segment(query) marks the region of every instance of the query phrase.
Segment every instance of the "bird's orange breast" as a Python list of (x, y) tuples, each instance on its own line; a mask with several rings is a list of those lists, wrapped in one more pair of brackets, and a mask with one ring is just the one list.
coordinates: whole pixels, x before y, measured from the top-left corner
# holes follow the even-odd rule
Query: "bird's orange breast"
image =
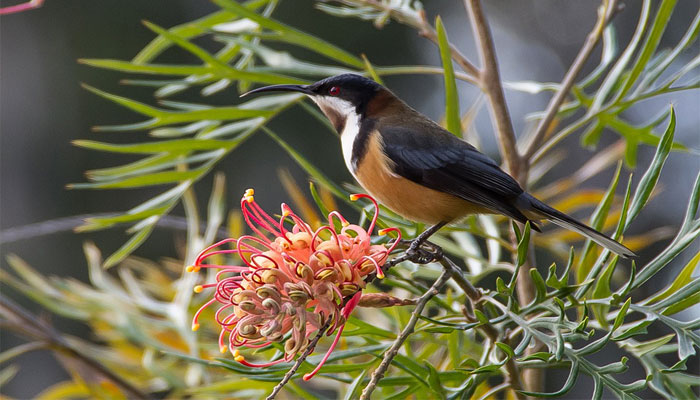
[(489, 210), (452, 195), (434, 190), (418, 184), (398, 175), (393, 172), (391, 160), (387, 157), (382, 149), (383, 145), (379, 133), (375, 131), (369, 135), (366, 152), (358, 163), (354, 173), (355, 177), (366, 190), (381, 203), (393, 211), (411, 220), (433, 224), (440, 222), (449, 222), (472, 213), (489, 213)]

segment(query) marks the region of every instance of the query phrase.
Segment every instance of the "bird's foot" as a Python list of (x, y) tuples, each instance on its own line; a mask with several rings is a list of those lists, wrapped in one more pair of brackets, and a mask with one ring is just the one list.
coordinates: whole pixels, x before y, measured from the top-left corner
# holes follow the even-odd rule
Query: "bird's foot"
[(425, 264), (440, 261), (443, 257), (443, 252), (442, 248), (428, 241), (423, 241), (415, 240), (410, 242), (409, 246), (405, 253), (406, 259), (418, 264)]

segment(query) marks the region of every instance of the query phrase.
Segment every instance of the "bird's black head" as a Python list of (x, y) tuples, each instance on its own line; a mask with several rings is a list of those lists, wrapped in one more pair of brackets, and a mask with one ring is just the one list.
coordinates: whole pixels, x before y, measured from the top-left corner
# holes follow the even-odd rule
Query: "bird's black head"
[(355, 107), (358, 114), (362, 114), (367, 104), (383, 87), (372, 80), (356, 74), (343, 74), (324, 79), (308, 86), (308, 90), (314, 93), (312, 96), (324, 97), (330, 99), (334, 98), (351, 103)]
[(309, 85), (273, 85), (255, 89), (244, 94), (242, 96), (254, 93), (273, 91), (292, 91), (306, 94), (319, 106), (340, 133), (346, 121), (350, 117), (360, 118), (364, 114), (368, 104), (384, 87), (371, 80), (362, 76), (348, 73), (327, 78)]

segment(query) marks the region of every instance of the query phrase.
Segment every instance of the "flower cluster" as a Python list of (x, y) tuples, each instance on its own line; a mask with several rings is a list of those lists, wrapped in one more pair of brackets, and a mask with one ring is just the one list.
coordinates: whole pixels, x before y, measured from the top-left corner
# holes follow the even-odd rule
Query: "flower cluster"
[[(249, 227), (255, 234), (220, 241), (202, 251), (188, 271), (196, 272), (203, 268), (217, 268), (216, 282), (194, 287), (196, 293), (208, 288), (215, 288), (214, 297), (202, 306), (193, 318), (193, 331), (199, 328), (198, 319), (203, 310), (214, 304), (219, 305), (214, 317), (221, 328), (219, 343), (222, 352), (230, 351), (238, 362), (248, 366), (261, 367), (291, 360), (309, 345), (311, 335), (326, 326), (328, 336), (337, 331), (336, 337), (328, 352), (316, 370), (323, 364), (337, 343), (347, 318), (359, 301), (368, 276), (374, 273), (379, 278), (383, 277), (382, 267), (394, 246), (372, 245), (369, 238), (376, 222), (377, 203), (368, 195), (353, 195), (351, 199), (368, 198), (375, 204), (375, 213), (367, 230), (350, 223), (335, 210), (328, 215), (328, 224), (314, 230), (285, 204), (281, 206), (282, 216), (277, 220), (262, 210), (255, 201), (253, 189), (248, 189), (241, 200), (242, 213)], [(284, 357), (264, 364), (252, 364), (238, 351), (239, 347), (258, 348), (267, 346), (273, 342), (284, 342)], [(238, 266), (205, 264), (211, 256), (236, 254), (243, 264)], [(379, 232), (395, 231), (401, 233), (395, 228), (388, 228)], [(342, 227), (337, 229), (334, 220)], [(315, 371), (304, 378), (312, 377)]]

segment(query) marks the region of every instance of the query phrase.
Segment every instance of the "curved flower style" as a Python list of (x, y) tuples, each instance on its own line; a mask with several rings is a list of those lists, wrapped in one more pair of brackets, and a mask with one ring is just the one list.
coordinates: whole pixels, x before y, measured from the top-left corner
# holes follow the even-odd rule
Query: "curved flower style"
[[(192, 328), (196, 331), (199, 327), (198, 319), (203, 310), (216, 303), (220, 306), (214, 315), (221, 328), (219, 343), (222, 352), (230, 351), (238, 362), (251, 367), (263, 367), (291, 360), (308, 346), (313, 333), (326, 326), (328, 336), (337, 330), (336, 337), (328, 352), (315, 371), (303, 378), (308, 379), (318, 371), (335, 347), (348, 317), (359, 301), (368, 276), (373, 273), (382, 278), (382, 266), (395, 246), (371, 245), (370, 236), (376, 222), (377, 202), (366, 194), (353, 195), (350, 199), (368, 198), (375, 204), (375, 213), (367, 231), (357, 225), (351, 224), (335, 210), (328, 215), (328, 223), (314, 231), (285, 204), (281, 204), (282, 216), (278, 221), (262, 210), (254, 199), (254, 190), (248, 189), (241, 200), (241, 208), (247, 224), (255, 234), (222, 240), (202, 251), (188, 271), (196, 272), (203, 268), (217, 268), (216, 282), (194, 287), (195, 292), (200, 292), (206, 288), (215, 288), (214, 296), (194, 316)], [(258, 348), (266, 346), (273, 342), (284, 342), (285, 357), (263, 364), (252, 364), (238, 351), (239, 347)], [(204, 264), (206, 260), (214, 255), (236, 254), (245, 265), (237, 266)], [(381, 235), (389, 231), (401, 232), (394, 227), (378, 231)], [(340, 222), (341, 230), (336, 230), (334, 218)], [(230, 248), (222, 248), (229, 243)]]

